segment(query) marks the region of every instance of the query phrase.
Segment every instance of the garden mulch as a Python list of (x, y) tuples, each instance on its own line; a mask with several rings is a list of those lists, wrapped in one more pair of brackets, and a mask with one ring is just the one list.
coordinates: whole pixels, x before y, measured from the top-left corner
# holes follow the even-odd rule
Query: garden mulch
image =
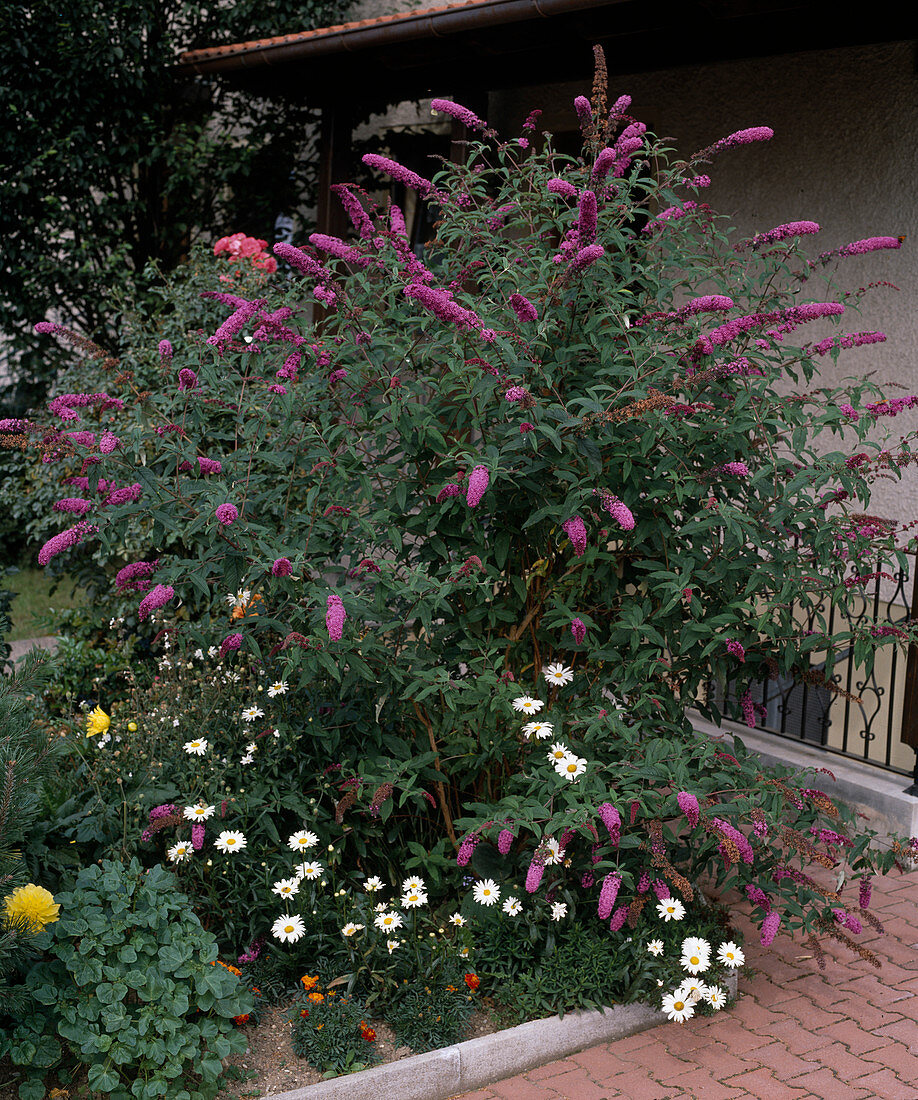
[(807, 946), (780, 936), (769, 950), (759, 947), (757, 928), (741, 913), (736, 917), (746, 936), (746, 961), (756, 972), (740, 980), (740, 1000), (722, 1015), (693, 1019), (682, 1025), (664, 1024), (617, 1041), (600, 1045), (464, 1095), (462, 1100), (646, 1100), (731, 1100), (735, 1098), (846, 1100), (918, 1100), (918, 872), (895, 873), (875, 881), (871, 909), (884, 925), (885, 936), (868, 928), (856, 939), (875, 952), (883, 964), (879, 970), (831, 941), (826, 948), (827, 968), (820, 972)]

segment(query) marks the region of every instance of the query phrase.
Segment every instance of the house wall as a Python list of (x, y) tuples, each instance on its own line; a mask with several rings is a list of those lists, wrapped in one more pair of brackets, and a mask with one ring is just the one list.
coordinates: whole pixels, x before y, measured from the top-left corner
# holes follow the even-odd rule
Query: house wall
[[(905, 388), (889, 388), (892, 396), (918, 392), (918, 259), (918, 79), (913, 46), (907, 42), (737, 61), (616, 77), (610, 55), (610, 98), (626, 92), (633, 97), (631, 112), (659, 134), (673, 135), (679, 154), (685, 156), (736, 130), (767, 123), (776, 131), (770, 143), (737, 147), (719, 154), (709, 170), (713, 183), (704, 198), (717, 210), (734, 215), (744, 236), (793, 220), (814, 220), (822, 226), (820, 234), (805, 243), (812, 255), (869, 236), (908, 236), (903, 248), (840, 261), (837, 272), (846, 287), (855, 288), (877, 280), (890, 280), (901, 289), (873, 291), (862, 299), (862, 313), (846, 316), (841, 331), (880, 330), (888, 335), (887, 343), (845, 351), (834, 366), (828, 356), (823, 362), (826, 383), (840, 383), (844, 377), (870, 371)], [(574, 96), (589, 93), (591, 74), (578, 84), (532, 87), (492, 95), (488, 120), (503, 134), (515, 134), (527, 113), (536, 105), (544, 109), (540, 127), (554, 132), (572, 129)], [(876, 514), (905, 521), (918, 519), (918, 469), (910, 468), (900, 481), (879, 481), (871, 509)], [(893, 444), (907, 430), (918, 428), (918, 409), (880, 423), (891, 430)], [(839, 329), (813, 327), (807, 328), (807, 338), (818, 338)], [(819, 298), (819, 287), (813, 283), (812, 297)]]

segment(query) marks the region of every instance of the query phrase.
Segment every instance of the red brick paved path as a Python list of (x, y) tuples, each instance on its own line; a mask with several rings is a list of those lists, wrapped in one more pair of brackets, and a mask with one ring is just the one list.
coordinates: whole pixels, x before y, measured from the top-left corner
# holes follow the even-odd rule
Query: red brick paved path
[(880, 971), (834, 944), (827, 948), (827, 970), (819, 972), (806, 947), (780, 936), (769, 951), (759, 947), (757, 931), (745, 923), (747, 963), (760, 972), (741, 981), (738, 1004), (721, 1015), (658, 1026), (625, 1039), (601, 1045), (465, 1095), (463, 1100), (606, 1100), (617, 1096), (635, 1100), (727, 1100), (738, 1096), (775, 1100), (813, 1097), (826, 1100), (918, 1100), (918, 870), (905, 875), (893, 874), (875, 882), (872, 907), (887, 931), (882, 936), (868, 928), (858, 939), (877, 953), (884, 964)]

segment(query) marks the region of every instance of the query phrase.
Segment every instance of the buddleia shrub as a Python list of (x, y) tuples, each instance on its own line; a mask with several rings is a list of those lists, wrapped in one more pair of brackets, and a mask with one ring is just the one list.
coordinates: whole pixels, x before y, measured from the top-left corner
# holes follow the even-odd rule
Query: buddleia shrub
[[(720, 881), (755, 890), (766, 940), (783, 925), (847, 936), (859, 920), (798, 859), (834, 866), (847, 851), (849, 874), (869, 875), (908, 852), (876, 856), (859, 832), (831, 841), (834, 806), (810, 780), (798, 785), (759, 770), (737, 742), (731, 775), (715, 746), (695, 736), (685, 710), (757, 721), (752, 687), (768, 676), (800, 676), (829, 688), (839, 653), (869, 670), (877, 646), (911, 642), (915, 630), (888, 624), (833, 627), (874, 571), (906, 566), (902, 531), (867, 512), (874, 476), (897, 476), (912, 462), (911, 435), (886, 448), (874, 430), (918, 397), (885, 398), (871, 379), (822, 384), (819, 362), (886, 339), (868, 330), (847, 331), (866, 291), (843, 291), (831, 277), (837, 260), (901, 247), (898, 237), (873, 237), (819, 252), (816, 223), (798, 220), (745, 239), (705, 202), (709, 165), (738, 146), (768, 143), (767, 125), (736, 131), (683, 160), (633, 116), (627, 95), (608, 106), (600, 80), (593, 102), (575, 101), (584, 140), (581, 156), (561, 155), (532, 114), (519, 136), (504, 140), (462, 106), (436, 102), (471, 131), (464, 163), (438, 163), (427, 179), (376, 153), (363, 158), (370, 169), (436, 208), (437, 235), (420, 259), (410, 247), (401, 209), (346, 186), (335, 189), (355, 228), (349, 241), (323, 235), (273, 249), (290, 276), (247, 298), (215, 284), (209, 298), (225, 308), (215, 332), (185, 331), (160, 350), (161, 383), (143, 391), (112, 367), (105, 392), (57, 396), (46, 425), (3, 422), (3, 430), (43, 457), (45, 476), (80, 461), (56, 506), (72, 524), (41, 547), (41, 563), (99, 548), (109, 556), (142, 535), (145, 550), (111, 579), (115, 589), (135, 593), (138, 619), (176, 618), (182, 645), (243, 649), (291, 687), (287, 705), (322, 690), (330, 716), (348, 708), (343, 735), (316, 767), (341, 769), (337, 822), (352, 834), (385, 825), (385, 845), (367, 845), (367, 870), (393, 850), (427, 853), (513, 825), (523, 867), (543, 857), (542, 841), (571, 829), (572, 866), (601, 877), (574, 892), (621, 874), (628, 920), (640, 920), (646, 875), (683, 894), (704, 870), (721, 868)], [(567, 710), (551, 711), (558, 742), (566, 721), (584, 738), (553, 802), (527, 748), (539, 740), (511, 716), (538, 717), (543, 669), (571, 670)], [(260, 612), (228, 634), (214, 608), (242, 587), (261, 597)], [(629, 827), (599, 852), (599, 808), (608, 804)], [(700, 813), (687, 836), (678, 794), (695, 797)], [(321, 325), (306, 323), (308, 305), (322, 309)]]

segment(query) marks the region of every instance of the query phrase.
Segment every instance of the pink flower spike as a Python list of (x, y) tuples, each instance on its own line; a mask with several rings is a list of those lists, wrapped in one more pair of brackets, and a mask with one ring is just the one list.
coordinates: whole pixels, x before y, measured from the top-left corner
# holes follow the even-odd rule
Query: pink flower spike
[(479, 503), (487, 489), (489, 484), (489, 472), (486, 466), (480, 465), (474, 468), (469, 477), (466, 499), (467, 505), (472, 508), (476, 507)]
[(338, 641), (342, 638), (344, 624), (346, 617), (346, 612), (340, 597), (336, 593), (327, 597), (326, 624), (330, 641)]
[(507, 855), (509, 852), (515, 839), (515, 835), (511, 828), (505, 828), (500, 831), (498, 838), (497, 845), (498, 850), (501, 855)]
[(475, 115), (471, 110), (451, 101), (437, 98), (432, 100), (430, 106), (433, 111), (448, 115), (470, 130), (486, 130), (487, 124)]
[(582, 644), (586, 635), (586, 627), (582, 620), (578, 617), (571, 620), (570, 628), (576, 644)]
[(762, 946), (767, 947), (771, 945), (780, 926), (781, 922), (779, 914), (775, 911), (771, 911), (766, 916), (762, 924), (760, 942)]
[(541, 882), (544, 872), (544, 860), (536, 855), (531, 862), (526, 876), (525, 885), (525, 889), (527, 893), (531, 894), (535, 893)]
[(598, 902), (597, 914), (600, 919), (604, 920), (609, 919), (616, 901), (621, 882), (621, 876), (614, 872), (607, 875), (602, 885)]
[(141, 621), (145, 621), (153, 611), (165, 605), (174, 598), (175, 592), (173, 586), (156, 585), (145, 595), (138, 608), (138, 617)]
[(290, 576), (292, 573), (292, 564), (289, 559), (284, 556), (275, 560), (272, 565), (271, 570), (273, 576)]
[(700, 814), (698, 801), (696, 796), (688, 792), (680, 791), (677, 795), (677, 803), (692, 829), (696, 828), (698, 824)]
[(535, 306), (524, 296), (517, 293), (512, 293), (509, 298), (509, 302), (517, 317), (520, 322), (530, 322), (538, 320), (538, 312)]
[(230, 526), (238, 519), (239, 513), (235, 505), (231, 503), (223, 503), (216, 508), (215, 515), (220, 524), (224, 526)]
[(592, 123), (592, 110), (589, 100), (583, 96), (577, 96), (574, 101), (574, 106), (582, 130)]
[(585, 525), (580, 516), (575, 516), (563, 522), (562, 527), (570, 541), (574, 554), (578, 557), (582, 556), (586, 548), (587, 542), (587, 533)]
[(219, 654), (220, 658), (224, 657), (228, 652), (239, 650), (242, 644), (243, 635), (237, 632), (229, 635), (224, 639), (221, 645)]

